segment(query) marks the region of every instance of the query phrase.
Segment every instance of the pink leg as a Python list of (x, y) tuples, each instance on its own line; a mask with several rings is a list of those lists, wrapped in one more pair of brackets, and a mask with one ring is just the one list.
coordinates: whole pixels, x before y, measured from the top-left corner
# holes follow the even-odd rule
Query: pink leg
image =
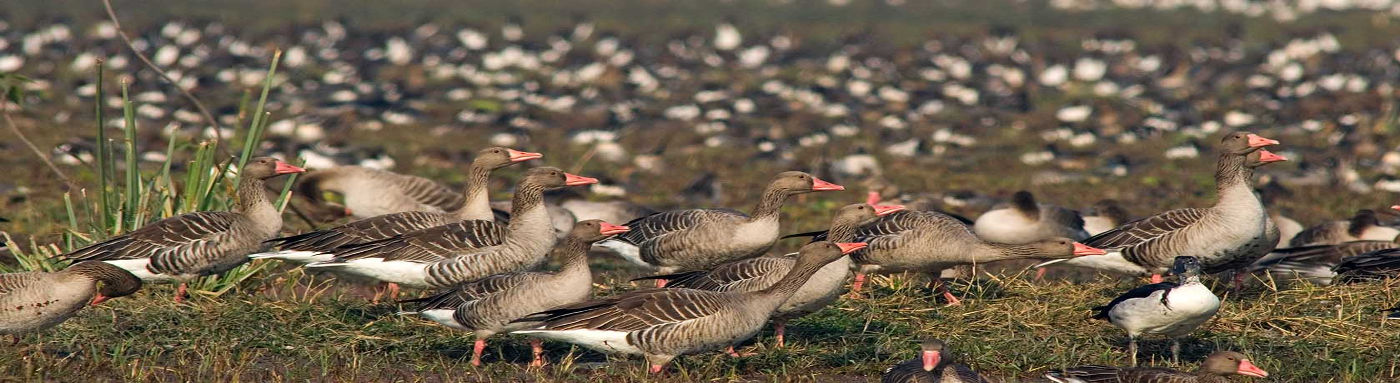
[(1155, 284), (1156, 283), (1161, 283), (1165, 280), (1164, 279), (1160, 274), (1152, 274), (1151, 277), (1151, 282)]
[(667, 280), (661, 279), (657, 279), (656, 282), (656, 288), (664, 288), (668, 282)]
[(543, 366), (545, 363), (543, 356), (542, 341), (543, 340), (536, 338), (530, 340), (531, 345), (533, 354), (533, 359), (529, 366), (536, 367)]
[(663, 371), (664, 365), (657, 364), (653, 364), (649, 366), (649, 373), (654, 374), (659, 374)]
[(178, 287), (176, 292), (175, 299), (174, 298), (175, 303), (182, 303), (186, 294), (187, 290), (187, 283), (181, 283)]
[(941, 292), (947, 301), (949, 306), (954, 306), (961, 305), (961, 301), (953, 295), (947, 286), (946, 282), (944, 281), (935, 274), (934, 278), (934, 282), (937, 286), (936, 290)]
[(850, 293), (850, 298), (858, 298), (861, 288), (866, 280), (867, 277), (865, 273), (859, 273), (858, 271), (855, 275), (853, 284)]
[(755, 355), (754, 353), (740, 353), (735, 350), (734, 346), (729, 346), (725, 351), (725, 353), (732, 357), (743, 357)]
[(389, 295), (389, 298), (393, 300), (397, 300), (400, 292), (400, 286), (396, 283), (389, 282), (391, 283), (387, 283), (387, 287)]
[(786, 321), (784, 320), (775, 320), (774, 323), (775, 330), (776, 346), (780, 348), (784, 347), (784, 337)]
[(1034, 279), (1035, 281), (1039, 281), (1043, 279), (1047, 271), (1047, 269), (1043, 267), (1039, 268), (1037, 268)]
[(486, 346), (486, 341), (483, 339), (479, 339), (475, 341), (473, 351), (473, 355), (470, 363), (474, 366), (481, 366), (481, 357), (483, 353)]
[(1239, 270), (1235, 270), (1232, 277), (1232, 282), (1234, 291), (1242, 291), (1245, 278), (1245, 271), (1241, 269)]
[(380, 303), (381, 299), (386, 293), (387, 289), (387, 285), (381, 284), (375, 287), (375, 293), (371, 301), (372, 304), (376, 304)]

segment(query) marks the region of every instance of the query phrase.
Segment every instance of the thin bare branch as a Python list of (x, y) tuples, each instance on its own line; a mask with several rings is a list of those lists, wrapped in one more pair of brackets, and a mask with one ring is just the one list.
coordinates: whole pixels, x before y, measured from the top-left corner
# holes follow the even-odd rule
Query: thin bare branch
[(209, 126), (214, 128), (216, 147), (223, 154), (227, 154), (227, 150), (222, 144), (222, 131), (217, 121), (203, 104), (191, 93), (182, 87), (163, 70), (156, 65), (145, 55), (137, 49), (131, 39), (124, 31), (109, 0), (102, 0), (105, 10), (117, 33), (137, 58), (183, 95), (188, 101), (194, 105)]

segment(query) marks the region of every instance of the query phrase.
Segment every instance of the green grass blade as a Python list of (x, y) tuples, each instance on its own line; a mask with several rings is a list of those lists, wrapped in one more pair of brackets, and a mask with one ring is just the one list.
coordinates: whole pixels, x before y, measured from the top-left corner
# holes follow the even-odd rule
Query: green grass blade
[(245, 139), (243, 150), (237, 164), (237, 169), (242, 169), (256, 148), (256, 144), (261, 140), (262, 129), (265, 125), (264, 110), (267, 98), (271, 88), (282, 53), (280, 49), (275, 51), (269, 69), (265, 78), (262, 90), (255, 108), (252, 120), (249, 125), (249, 130)]
[(113, 215), (111, 209), (111, 202), (107, 193), (110, 175), (109, 170), (109, 149), (104, 126), (105, 122), (103, 114), (103, 107), (102, 103), (105, 99), (103, 91), (104, 85), (104, 66), (100, 63), (96, 66), (95, 105), (95, 113), (97, 145), (96, 165), (99, 176), (99, 184), (97, 189), (98, 207), (101, 213), (101, 217), (95, 221), (103, 233), (109, 233), (109, 220)]
[(123, 106), (125, 142), (126, 181), (125, 200), (126, 220), (125, 225), (128, 230), (134, 229), (141, 224), (140, 220), (144, 214), (138, 210), (142, 197), (142, 183), (137, 159), (136, 136), (136, 125), (134, 109), (134, 104), (129, 97), (129, 84), (123, 82), (121, 87)]

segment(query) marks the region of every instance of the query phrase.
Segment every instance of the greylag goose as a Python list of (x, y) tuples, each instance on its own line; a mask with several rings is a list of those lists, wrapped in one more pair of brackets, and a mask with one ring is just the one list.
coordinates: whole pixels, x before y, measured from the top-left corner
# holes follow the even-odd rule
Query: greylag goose
[[(797, 263), (794, 258), (765, 256), (727, 263), (706, 271), (696, 271), (640, 278), (634, 280), (653, 279), (667, 279), (666, 288), (680, 288), (727, 292), (747, 292), (761, 290), (778, 282)], [(843, 257), (823, 267), (775, 311), (773, 319), (777, 347), (784, 347), (785, 324), (789, 321), (820, 310), (831, 303), (840, 295), (840, 291), (851, 274), (852, 263), (849, 257)], [(856, 230), (861, 225), (878, 217), (903, 210), (903, 205), (883, 205), (853, 204), (840, 208), (833, 218), (830, 229), (815, 239), (836, 242), (853, 242)]]
[(930, 273), (931, 282), (953, 306), (961, 302), (944, 286), (939, 276), (941, 270), (956, 266), (1016, 259), (1055, 259), (1103, 254), (1103, 251), (1066, 238), (1054, 238), (1023, 244), (1007, 244), (988, 242), (975, 235), (970, 227), (960, 221), (941, 213), (906, 210), (883, 216), (857, 230), (856, 241), (867, 242), (869, 247), (851, 256), (857, 267), (856, 283), (852, 288), (852, 293), (858, 293), (865, 274), (910, 271)]
[(1043, 381), (1057, 383), (1229, 383), (1229, 375), (1239, 375), (1262, 378), (1267, 377), (1268, 372), (1251, 363), (1244, 354), (1230, 351), (1221, 351), (1212, 354), (1205, 359), (1198, 370), (1190, 373), (1161, 368), (1127, 368), (1093, 365), (1080, 366), (1046, 374)]
[[(589, 297), (592, 285), (592, 279), (587, 260), (587, 252), (592, 243), (629, 230), (626, 226), (616, 226), (600, 220), (587, 220), (576, 223), (568, 236), (557, 243), (550, 252), (550, 256), (560, 262), (562, 266), (558, 272), (513, 272), (494, 275), (459, 285), (448, 291), (426, 299), (416, 314), (451, 328), (473, 332), (475, 342), (471, 364), (479, 366), (487, 338), (498, 333), (505, 333), (522, 328), (526, 324), (511, 322), (529, 314), (585, 300)], [(536, 338), (531, 341), (534, 355), (531, 365), (538, 366), (543, 364), (540, 340)]]
[(1197, 258), (1184, 256), (1175, 258), (1173, 273), (1179, 277), (1180, 283), (1162, 282), (1137, 287), (1121, 295), (1103, 306), (1093, 308), (1098, 312), (1091, 318), (1105, 320), (1125, 330), (1129, 338), (1128, 350), (1132, 365), (1136, 366), (1137, 338), (1143, 335), (1161, 335), (1171, 338), (1171, 349), (1173, 361), (1178, 361), (1180, 346), (1178, 338), (1190, 333), (1214, 315), (1221, 305), (1219, 299), (1199, 281), (1201, 267)]
[(954, 362), (943, 341), (935, 339), (922, 341), (920, 356), (903, 362), (891, 367), (884, 372), (881, 379), (881, 383), (989, 383), (989, 381), (970, 368)]
[(1288, 244), (1300, 233), (1305, 229), (1299, 222), (1287, 216), (1280, 212), (1275, 211), (1270, 213), (1269, 219), (1277, 226), (1280, 231), (1280, 237), (1274, 248), (1282, 248), (1289, 247)]
[(659, 373), (669, 361), (680, 355), (730, 347), (755, 335), (769, 319), (771, 314), (823, 266), (865, 246), (861, 243), (834, 243), (822, 241), (809, 244), (800, 249), (796, 265), (777, 283), (762, 290), (751, 292), (722, 292), (688, 289), (648, 289), (567, 305), (527, 316), (517, 321), (533, 323), (533, 329), (519, 331), (515, 333), (572, 343), (602, 352), (644, 355), (651, 373)]
[(1109, 199), (1105, 199), (1096, 202), (1083, 216), (1084, 222), (1084, 229), (1090, 236), (1111, 230), (1130, 221), (1130, 215), (1121, 205), (1117, 200)]
[(612, 239), (601, 242), (596, 246), (608, 249), (636, 264), (658, 269), (660, 273), (672, 273), (684, 270), (703, 270), (725, 262), (761, 255), (778, 240), (780, 207), (792, 196), (817, 191), (834, 191), (845, 190), (842, 186), (830, 183), (800, 171), (789, 171), (778, 174), (765, 189), (760, 200), (749, 216), (729, 209), (696, 209), (667, 211), (638, 219), (628, 223), (632, 231)]
[[(443, 212), (413, 210), (394, 212), (363, 219), (328, 229), (280, 238), (268, 242), (278, 250), (254, 255), (251, 258), (268, 258), (307, 263), (330, 260), (333, 252), (338, 247), (383, 239), (396, 235), (465, 220), (493, 220), (487, 188), (491, 171), (527, 160), (542, 158), (540, 154), (496, 147), (479, 150), (468, 170), (468, 179), (464, 197), (459, 196), (457, 205)], [(381, 190), (369, 194), (378, 194), (388, 190), (408, 189), (417, 183), (391, 183), (379, 186)], [(361, 185), (366, 188), (371, 185)]]
[(528, 170), (517, 188), (512, 200), (511, 222), (504, 227), (491, 221), (469, 220), (407, 233), (376, 241), (342, 247), (336, 250), (336, 257), (328, 261), (312, 263), (306, 267), (329, 269), (391, 283), (419, 288), (444, 287), (500, 273), (520, 270), (540, 263), (556, 239), (542, 200), (545, 189), (594, 184), (596, 179), (574, 175), (553, 167), (540, 167)]
[(1132, 275), (1153, 276), (1153, 282), (1161, 282), (1160, 274), (1167, 270), (1175, 256), (1193, 256), (1199, 258), (1208, 273), (1230, 270), (1244, 266), (1267, 253), (1277, 242), (1278, 230), (1271, 222), (1249, 183), (1254, 167), (1286, 159), (1261, 148), (1279, 142), (1250, 133), (1236, 132), (1223, 138), (1220, 143), (1216, 174), (1216, 203), (1208, 208), (1189, 208), (1172, 210), (1128, 223), (1085, 240), (1088, 245), (1108, 250), (1108, 254), (1045, 262), (1036, 267), (1058, 263)]
[[(460, 194), (443, 185), (425, 178), (356, 166), (345, 166), (311, 171), (298, 182), (298, 190), (306, 197), (319, 201), (326, 192), (340, 193), (347, 213), (353, 217), (360, 219), (404, 212), (423, 212), (448, 213), (460, 210), (472, 210), (466, 215), (474, 215), (471, 219), (490, 219), (489, 211), (481, 211), (487, 197), (483, 187), (491, 169), (512, 163), (541, 158), (542, 154), (497, 147), (481, 150), (474, 161), (466, 194)], [(477, 167), (483, 156), (488, 156), (490, 161), (509, 160), (494, 167)]]
[(1321, 285), (1330, 285), (1337, 274), (1332, 270), (1346, 259), (1367, 253), (1383, 250), (1400, 248), (1400, 244), (1390, 241), (1353, 241), (1332, 245), (1319, 245), (1280, 249), (1275, 250), (1252, 264), (1247, 271), (1254, 273), (1267, 272), (1277, 279), (1284, 278), (1297, 278)]
[(1391, 248), (1366, 253), (1351, 257), (1343, 258), (1339, 264), (1333, 269), (1342, 283), (1400, 278), (1400, 249)]
[(304, 172), (306, 170), (269, 157), (259, 157), (249, 161), (242, 169), (233, 211), (190, 213), (157, 221), (130, 232), (59, 256), (75, 262), (98, 260), (121, 267), (146, 282), (180, 282), (175, 299), (181, 303), (187, 286), (185, 282), (193, 278), (225, 272), (248, 261), (247, 255), (259, 249), (263, 242), (275, 236), (282, 228), (282, 214), (268, 201), (264, 180), (281, 175)]
[(44, 272), (40, 271), (0, 274), (0, 334), (12, 335), (17, 343), (20, 335), (43, 330), (58, 324), (73, 316), (81, 309), (89, 304), (96, 305), (108, 299), (129, 295), (136, 292), (142, 285), (141, 280), (124, 269), (104, 262), (88, 261), (78, 263), (57, 272)]
[(1022, 190), (1013, 194), (1012, 202), (1007, 206), (995, 208), (983, 214), (976, 219), (973, 226), (974, 232), (986, 241), (1011, 244), (1023, 244), (1051, 238), (1063, 237), (1075, 240), (1082, 240), (1090, 236), (1085, 228), (1085, 221), (1078, 212), (1058, 206), (1038, 203), (1030, 192)]
[(1372, 240), (1377, 241), (1394, 241), (1400, 234), (1400, 230), (1394, 228), (1381, 225), (1375, 211), (1368, 209), (1362, 209), (1348, 220), (1326, 222), (1306, 229), (1294, 236), (1289, 243), (1290, 247), (1296, 247), (1316, 245), (1331, 245), (1354, 241)]

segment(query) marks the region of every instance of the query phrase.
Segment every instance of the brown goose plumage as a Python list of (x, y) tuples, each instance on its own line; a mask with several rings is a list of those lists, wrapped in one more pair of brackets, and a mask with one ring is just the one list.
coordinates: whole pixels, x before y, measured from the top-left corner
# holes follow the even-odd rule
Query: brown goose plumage
[(1327, 222), (1306, 229), (1295, 235), (1289, 243), (1290, 247), (1297, 247), (1317, 245), (1331, 245), (1354, 241), (1395, 241), (1400, 234), (1400, 230), (1381, 225), (1376, 212), (1369, 209), (1362, 209), (1348, 220)]
[(1319, 245), (1277, 249), (1260, 259), (1250, 266), (1249, 271), (1254, 273), (1267, 272), (1277, 279), (1288, 278), (1300, 278), (1316, 284), (1330, 285), (1337, 273), (1332, 269), (1342, 263), (1345, 259), (1376, 251), (1400, 248), (1400, 244), (1390, 241), (1352, 241), (1333, 245)]
[[(870, 247), (851, 255), (858, 268), (857, 281), (863, 280), (863, 274), (912, 271), (929, 273), (932, 279), (931, 284), (936, 285), (950, 304), (958, 304), (959, 300), (946, 290), (938, 276), (941, 270), (956, 266), (1015, 259), (1059, 259), (1080, 256), (1102, 254), (1104, 251), (1064, 238), (1056, 238), (1018, 245), (987, 242), (974, 234), (969, 226), (953, 218), (936, 212), (902, 211), (881, 217), (856, 231), (856, 241), (868, 243)], [(853, 286), (853, 292), (859, 291)]]
[(765, 189), (759, 202), (750, 215), (727, 209), (699, 209), (667, 211), (628, 222), (631, 232), (606, 241), (600, 242), (598, 246), (609, 249), (635, 264), (657, 269), (662, 273), (673, 273), (678, 271), (707, 269), (722, 263), (760, 255), (769, 249), (778, 239), (780, 207), (792, 196), (809, 192), (844, 190), (841, 186), (829, 183), (803, 172), (791, 171), (778, 174)]
[[(461, 210), (469, 210), (456, 215), (468, 216), (462, 219), (490, 219), (490, 210), (483, 210), (487, 196), (483, 187), (491, 169), (542, 157), (539, 153), (524, 152), (506, 148), (494, 147), (480, 150), (473, 162), (473, 167), (465, 193), (459, 193), (434, 181), (425, 178), (356, 166), (347, 166), (313, 170), (298, 182), (298, 190), (304, 196), (323, 203), (325, 193), (336, 193), (342, 196), (344, 207), (352, 217), (359, 219), (406, 212), (456, 213)], [(483, 158), (494, 163), (482, 168), (476, 167)], [(509, 159), (503, 162), (497, 160)]]
[(202, 276), (222, 273), (248, 261), (247, 255), (259, 249), (263, 242), (275, 236), (282, 227), (282, 216), (267, 199), (264, 180), (284, 174), (304, 172), (303, 169), (269, 157), (251, 159), (242, 169), (234, 209), (226, 212), (204, 212), (190, 213), (157, 221), (131, 232), (58, 256), (76, 262), (98, 260), (121, 267), (147, 282), (181, 282), (176, 297), (177, 302), (182, 300), (187, 280)]
[(141, 279), (120, 268), (100, 261), (87, 261), (77, 263), (63, 270), (55, 272), (44, 272), (40, 271), (0, 274), (0, 333), (15, 336), (17, 341), (19, 335), (43, 330), (65, 321), (89, 304), (95, 305), (111, 298), (126, 296), (136, 292), (142, 286)]
[(327, 269), (418, 288), (445, 287), (495, 274), (526, 269), (541, 262), (556, 239), (542, 202), (543, 192), (548, 189), (597, 183), (596, 179), (574, 175), (552, 167), (531, 168), (517, 187), (512, 202), (511, 222), (503, 228), (484, 221), (464, 221), (439, 227), (407, 233), (376, 241), (341, 247), (335, 251), (336, 257), (328, 261), (307, 264), (309, 268)]
[(1201, 368), (1194, 372), (1184, 372), (1162, 368), (1125, 368), (1094, 365), (1080, 366), (1046, 374), (1039, 382), (1074, 383), (1230, 383), (1229, 375), (1239, 375), (1263, 378), (1268, 376), (1267, 372), (1251, 363), (1242, 353), (1228, 351), (1221, 351), (1208, 356), (1202, 363)]
[[(784, 256), (765, 256), (722, 264), (711, 270), (662, 275), (637, 279), (657, 279), (666, 280), (665, 288), (680, 288), (727, 292), (745, 292), (762, 290), (775, 284), (795, 266), (796, 259)], [(851, 274), (851, 262), (849, 257), (843, 257), (824, 266), (775, 311), (773, 318), (777, 347), (784, 347), (785, 324), (789, 321), (817, 311), (836, 300)], [(819, 236), (820, 240), (836, 242), (853, 242), (856, 230), (862, 225), (880, 216), (903, 210), (903, 206), (885, 205), (852, 204), (839, 209), (834, 216), (829, 230)]]
[[(536, 153), (523, 152), (505, 148), (493, 147), (480, 150), (468, 169), (468, 178), (465, 194), (465, 203), (460, 202), (444, 211), (400, 211), (370, 217), (328, 229), (275, 239), (268, 242), (277, 250), (253, 255), (254, 258), (267, 258), (309, 263), (329, 260), (333, 257), (332, 252), (340, 247), (379, 240), (414, 231), (470, 220), (493, 221), (487, 188), (492, 171), (517, 163), (542, 157)], [(391, 186), (380, 186), (381, 192), (408, 187), (401, 185), (397, 187)]]
[(1354, 256), (1344, 258), (1333, 269), (1341, 283), (1361, 282), (1400, 278), (1400, 249), (1391, 248), (1369, 252)]
[(955, 362), (953, 357), (942, 340), (930, 339), (922, 342), (919, 357), (908, 360), (886, 369), (881, 378), (881, 383), (988, 383), (991, 382), (972, 369)]
[(1238, 132), (1221, 139), (1215, 177), (1217, 185), (1216, 203), (1208, 208), (1190, 208), (1173, 210), (1128, 223), (1085, 240), (1086, 244), (1107, 250), (1108, 254), (1047, 262), (1037, 266), (1057, 263), (1131, 275), (1159, 275), (1168, 270), (1176, 256), (1193, 256), (1198, 258), (1208, 274), (1244, 267), (1265, 254), (1277, 243), (1279, 232), (1248, 183), (1255, 167), (1285, 159), (1260, 148), (1278, 143), (1251, 133)]
[(1094, 235), (1111, 230), (1125, 223), (1131, 221), (1130, 214), (1121, 205), (1117, 200), (1109, 199), (1105, 199), (1097, 202), (1083, 215), (1085, 231), (1090, 235)]
[(516, 331), (521, 334), (573, 343), (603, 352), (644, 355), (652, 373), (660, 372), (666, 363), (680, 355), (730, 347), (756, 334), (768, 320), (771, 314), (821, 267), (865, 245), (857, 243), (816, 242), (805, 246), (799, 252), (797, 264), (777, 284), (756, 292), (721, 292), (687, 289), (654, 289), (635, 291), (609, 297), (581, 302), (530, 315), (518, 321), (535, 323), (532, 330)]
[[(495, 334), (524, 328), (527, 324), (511, 322), (529, 314), (587, 299), (590, 295), (592, 279), (587, 260), (587, 252), (592, 243), (628, 230), (627, 226), (616, 226), (600, 220), (586, 220), (575, 224), (569, 235), (559, 241), (550, 252), (550, 257), (559, 261), (562, 267), (558, 272), (514, 272), (495, 275), (459, 285), (435, 296), (427, 298), (416, 313), (451, 328), (472, 331), (476, 340), (471, 363), (479, 366), (487, 338)], [(533, 339), (534, 358), (532, 365), (543, 365), (539, 339)]]

